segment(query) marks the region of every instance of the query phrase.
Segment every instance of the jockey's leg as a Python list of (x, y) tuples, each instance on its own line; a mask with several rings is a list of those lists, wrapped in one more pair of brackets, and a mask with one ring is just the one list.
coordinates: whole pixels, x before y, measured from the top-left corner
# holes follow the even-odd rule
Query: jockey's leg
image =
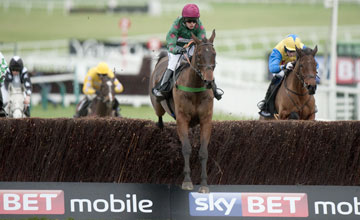
[(82, 100), (80, 101), (78, 107), (78, 111), (75, 113), (74, 118), (83, 117), (83, 116), (87, 116), (88, 112), (88, 108), (91, 102), (89, 98), (87, 96)]
[(6, 117), (7, 115), (4, 109), (3, 102), (2, 93), (0, 88), (0, 117)]
[(157, 100), (161, 101), (161, 100), (165, 99), (165, 94), (167, 91), (166, 90), (174, 72), (175, 69), (178, 61), (181, 55), (180, 54), (176, 54), (168, 53), (169, 60), (168, 62), (168, 66), (160, 81), (160, 83), (157, 83), (155, 87), (152, 90), (153, 95), (156, 96)]
[(282, 77), (283, 76), (277, 75), (275, 75), (272, 79), (270, 84), (267, 90), (264, 100), (263, 100), (258, 103), (258, 107), (261, 111), (260, 114), (265, 117), (270, 116), (269, 109), (269, 102), (272, 94), (278, 83), (281, 81)]
[(24, 113), (26, 117), (30, 117), (30, 106), (28, 105), (26, 105), (24, 111)]

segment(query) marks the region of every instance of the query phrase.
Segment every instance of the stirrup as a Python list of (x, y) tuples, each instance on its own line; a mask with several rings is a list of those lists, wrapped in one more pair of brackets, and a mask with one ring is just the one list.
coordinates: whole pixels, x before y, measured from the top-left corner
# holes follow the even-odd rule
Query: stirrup
[(258, 102), (257, 106), (259, 109), (259, 110), (263, 111), (265, 104), (265, 100), (260, 100), (262, 101)]
[(263, 110), (259, 112), (260, 115), (264, 117), (272, 117), (272, 114), (266, 111)]
[(218, 100), (220, 100), (221, 99), (223, 94), (224, 94), (224, 91), (222, 89), (218, 88), (217, 87), (215, 91), (214, 89), (214, 97)]
[(4, 110), (0, 110), (0, 117), (7, 117), (7, 114)]
[[(165, 97), (161, 91), (155, 88), (152, 89), (152, 94), (155, 96), (157, 101), (159, 102), (165, 99)], [(157, 91), (157, 92), (155, 91), (156, 89)]]

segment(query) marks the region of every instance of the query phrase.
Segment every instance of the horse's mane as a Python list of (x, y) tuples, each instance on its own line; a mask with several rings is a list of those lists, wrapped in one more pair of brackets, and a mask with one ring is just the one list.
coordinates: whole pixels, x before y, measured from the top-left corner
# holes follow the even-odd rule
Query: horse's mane
[[(306, 55), (312, 55), (313, 50), (310, 48), (305, 48), (301, 50), (303, 51), (302, 52)], [(299, 60), (300, 56), (297, 54), (296, 58), (296, 62)]]

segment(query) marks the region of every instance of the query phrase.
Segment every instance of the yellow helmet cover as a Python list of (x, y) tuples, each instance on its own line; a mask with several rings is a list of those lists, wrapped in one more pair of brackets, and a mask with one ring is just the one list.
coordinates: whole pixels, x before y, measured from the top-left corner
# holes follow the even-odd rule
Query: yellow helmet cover
[(287, 50), (291, 51), (295, 51), (296, 50), (295, 47), (300, 48), (304, 47), (303, 46), (303, 44), (299, 38), (295, 35), (289, 35), (288, 37), (283, 40), (284, 46)]
[(97, 65), (96, 70), (98, 74), (108, 74), (110, 70), (107, 63), (103, 62), (101, 62)]

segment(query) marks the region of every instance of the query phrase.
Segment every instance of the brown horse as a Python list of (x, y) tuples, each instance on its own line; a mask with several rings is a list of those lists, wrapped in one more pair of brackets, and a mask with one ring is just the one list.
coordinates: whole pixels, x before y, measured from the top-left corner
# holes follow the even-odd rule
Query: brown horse
[(114, 116), (113, 106), (115, 98), (114, 81), (115, 80), (111, 78), (106, 75), (100, 75), (101, 82), (101, 86), (96, 96), (89, 106), (88, 116), (100, 116), (98, 117)]
[(296, 48), (297, 55), (296, 63), (294, 69), (288, 74), (286, 74), (282, 84), (280, 87), (275, 99), (275, 108), (279, 114), (274, 116), (277, 119), (282, 119), (280, 120), (289, 119), (314, 120), (316, 111), (314, 95), (316, 91), (316, 77), (317, 73), (316, 66), (315, 55), (317, 52), (317, 45), (314, 49), (308, 48), (302, 49)]
[[(193, 186), (190, 174), (190, 156), (192, 149), (189, 138), (189, 128), (194, 126), (200, 123), (200, 145), (199, 156), (201, 164), (201, 185), (199, 192), (205, 193), (209, 192), (207, 181), (207, 171), (206, 169), (208, 157), (208, 146), (210, 138), (212, 125), (213, 103), (213, 94), (212, 90), (214, 79), (213, 74), (215, 66), (215, 61), (216, 53), (213, 44), (215, 36), (215, 29), (209, 39), (199, 40), (195, 35), (191, 35), (195, 46), (193, 58), (191, 60), (190, 65), (182, 69), (172, 91), (172, 98), (168, 101), (157, 102), (155, 96), (150, 92), (151, 101), (156, 113), (158, 117), (158, 125), (161, 129), (163, 125), (162, 117), (166, 112), (176, 118), (177, 130), (178, 135), (182, 144), (182, 152), (184, 159), (184, 179), (182, 185), (182, 189), (187, 190), (192, 190)], [(151, 76), (149, 88), (151, 90), (160, 79), (167, 67), (168, 57), (160, 57)], [(174, 113), (171, 109), (175, 109)]]

